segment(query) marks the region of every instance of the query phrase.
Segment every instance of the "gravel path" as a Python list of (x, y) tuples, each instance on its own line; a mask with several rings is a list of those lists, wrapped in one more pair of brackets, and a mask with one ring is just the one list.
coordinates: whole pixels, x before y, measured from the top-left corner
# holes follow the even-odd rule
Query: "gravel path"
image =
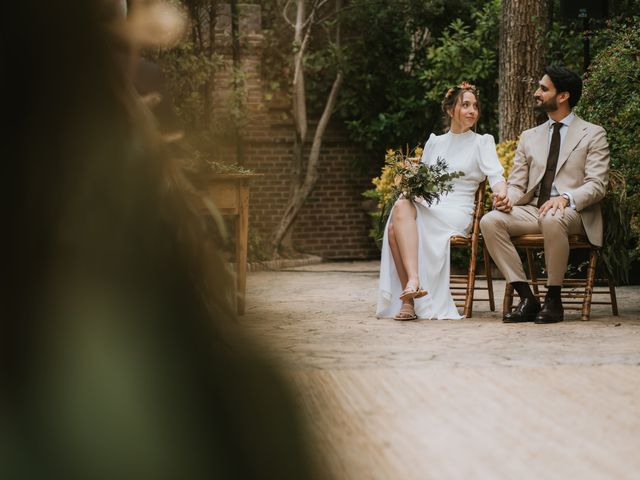
[[(640, 479), (640, 287), (622, 287), (617, 290), (621, 317), (612, 317), (608, 306), (593, 306), (591, 322), (581, 322), (577, 313), (567, 313), (565, 322), (553, 325), (502, 325), (499, 312), (489, 312), (487, 303), (474, 308), (474, 318), (454, 321), (397, 322), (373, 317), (378, 274), (376, 262), (318, 264), (281, 271), (251, 273), (248, 280), (247, 315), (241, 320), (244, 327), (262, 340), (297, 386), (301, 404), (307, 413), (321, 464), (338, 479)], [(504, 282), (496, 282), (497, 304), (501, 305)]]

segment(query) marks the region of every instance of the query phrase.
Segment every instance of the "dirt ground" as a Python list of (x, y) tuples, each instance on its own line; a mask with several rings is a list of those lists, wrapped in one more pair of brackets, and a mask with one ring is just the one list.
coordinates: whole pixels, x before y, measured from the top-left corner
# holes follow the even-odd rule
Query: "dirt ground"
[[(320, 464), (336, 479), (639, 479), (640, 472), (640, 287), (618, 287), (619, 317), (613, 317), (609, 306), (593, 306), (591, 322), (580, 321), (578, 313), (567, 313), (565, 322), (551, 325), (502, 324), (500, 312), (490, 312), (486, 303), (474, 308), (474, 318), (452, 321), (422, 320), (413, 323), (374, 318), (378, 269), (377, 262), (347, 262), (313, 265), (279, 271), (252, 272), (248, 279), (247, 312), (240, 323), (264, 343), (296, 386), (302, 409), (306, 413)], [(496, 282), (497, 306), (501, 306), (504, 282)]]

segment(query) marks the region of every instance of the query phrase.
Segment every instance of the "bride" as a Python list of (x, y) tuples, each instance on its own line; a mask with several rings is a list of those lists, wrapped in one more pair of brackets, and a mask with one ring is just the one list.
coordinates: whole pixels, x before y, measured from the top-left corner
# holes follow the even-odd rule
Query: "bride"
[(429, 165), (434, 164), (439, 156), (445, 159), (450, 171), (462, 171), (464, 175), (453, 180), (453, 190), (431, 206), (421, 202), (400, 199), (395, 203), (384, 233), (381, 261), (377, 311), (377, 317), (392, 317), (397, 320), (413, 320), (418, 318), (456, 319), (463, 318), (457, 310), (449, 289), (450, 263), (450, 236), (455, 235), (468, 235), (473, 215), (475, 193), (480, 183), (487, 178), (493, 192), (506, 194), (506, 183), (503, 176), (503, 169), (497, 157), (494, 138), (490, 134), (480, 135), (472, 130), (480, 114), (479, 95), (474, 85), (464, 82), (448, 91), (442, 103), (442, 109), (450, 123), (449, 131), (442, 135), (431, 134), (425, 146), (421, 161)]

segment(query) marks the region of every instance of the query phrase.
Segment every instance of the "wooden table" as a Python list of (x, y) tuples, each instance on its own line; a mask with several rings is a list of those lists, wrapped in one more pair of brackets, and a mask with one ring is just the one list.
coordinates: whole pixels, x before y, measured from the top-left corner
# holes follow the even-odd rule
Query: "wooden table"
[(248, 245), (249, 197), (249, 182), (263, 174), (212, 174), (201, 180), (202, 193), (213, 202), (223, 216), (233, 217), (235, 224), (235, 249), (237, 304), (237, 314), (244, 314), (245, 308), (246, 277)]

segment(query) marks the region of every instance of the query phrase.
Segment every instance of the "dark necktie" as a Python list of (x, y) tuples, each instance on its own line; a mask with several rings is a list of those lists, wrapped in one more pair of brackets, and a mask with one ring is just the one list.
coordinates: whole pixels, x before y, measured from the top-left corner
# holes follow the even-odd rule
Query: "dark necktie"
[(540, 185), (539, 196), (537, 206), (539, 208), (547, 201), (550, 199), (550, 195), (555, 175), (560, 149), (560, 129), (563, 125), (562, 123), (558, 122), (553, 124), (553, 130), (547, 162), (546, 169)]

